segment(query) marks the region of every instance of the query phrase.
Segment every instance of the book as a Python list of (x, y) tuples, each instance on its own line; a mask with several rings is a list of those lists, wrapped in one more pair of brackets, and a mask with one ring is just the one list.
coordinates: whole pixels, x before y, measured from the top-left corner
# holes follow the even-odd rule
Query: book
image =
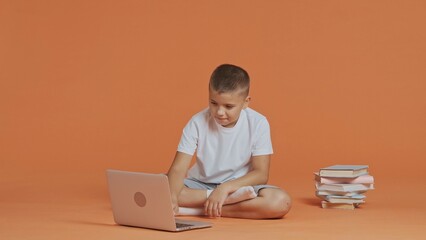
[(346, 198), (357, 199), (364, 199), (367, 197), (363, 194), (358, 194), (354, 192), (349, 192), (353, 194), (349, 195), (339, 195), (327, 194), (329, 195), (320, 194), (320, 191), (317, 191), (315, 195), (325, 200), (329, 200), (328, 199), (327, 197), (338, 198), (342, 198), (342, 199)]
[(337, 192), (333, 191), (319, 190), (320, 191), (316, 191), (316, 195), (319, 196), (333, 195), (334, 196), (343, 196), (350, 197), (356, 195), (360, 195), (366, 192), (367, 191), (362, 191), (344, 192)]
[(317, 171), (315, 174), (314, 172), (315, 177), (315, 181), (319, 183), (330, 184), (349, 183), (358, 183), (367, 184), (374, 183), (374, 177), (368, 174), (363, 175), (356, 177), (349, 178), (337, 177), (321, 177)]
[(318, 172), (314, 172), (314, 177), (316, 189), (315, 195), (322, 200), (321, 203), (322, 208), (341, 209), (349, 209), (353, 210), (365, 202), (366, 196), (363, 194), (369, 190), (374, 189), (374, 178), (369, 173), (368, 165), (334, 165), (329, 167), (321, 168)]
[(324, 184), (316, 183), (316, 186), (317, 190), (321, 191), (326, 190), (324, 191), (344, 192), (363, 191), (374, 189), (374, 184)]
[(368, 165), (334, 165), (329, 167), (321, 168), (318, 174), (322, 177), (337, 177), (350, 178), (368, 174)]
[(323, 201), (321, 202), (322, 208), (339, 209), (345, 209), (354, 210), (357, 206), (358, 208), (359, 204), (347, 203), (332, 203), (325, 201)]
[(356, 203), (360, 204), (361, 203), (365, 203), (365, 196), (363, 195), (345, 196), (331, 195), (317, 195), (319, 198), (331, 203), (352, 203), (350, 204)]
[(354, 204), (358, 204), (365, 203), (365, 200), (361, 199), (354, 199), (346, 198), (348, 199), (335, 198), (329, 197), (329, 198), (328, 202), (333, 203), (343, 203)]

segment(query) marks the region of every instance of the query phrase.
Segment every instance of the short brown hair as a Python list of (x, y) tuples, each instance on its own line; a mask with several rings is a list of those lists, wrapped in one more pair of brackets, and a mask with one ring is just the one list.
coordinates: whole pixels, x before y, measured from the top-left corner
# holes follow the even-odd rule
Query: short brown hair
[(211, 89), (220, 93), (231, 92), (237, 90), (241, 90), (247, 96), (249, 92), (250, 83), (250, 79), (248, 73), (242, 68), (234, 65), (228, 64), (222, 64), (215, 69), (212, 74), (210, 78), (209, 86)]

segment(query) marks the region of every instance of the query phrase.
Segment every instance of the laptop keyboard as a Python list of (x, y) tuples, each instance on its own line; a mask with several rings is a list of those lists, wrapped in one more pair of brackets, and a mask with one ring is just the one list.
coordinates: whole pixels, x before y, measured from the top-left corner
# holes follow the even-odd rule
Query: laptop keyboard
[(178, 229), (183, 228), (187, 228), (192, 226), (194, 225), (181, 223), (176, 223), (176, 228)]

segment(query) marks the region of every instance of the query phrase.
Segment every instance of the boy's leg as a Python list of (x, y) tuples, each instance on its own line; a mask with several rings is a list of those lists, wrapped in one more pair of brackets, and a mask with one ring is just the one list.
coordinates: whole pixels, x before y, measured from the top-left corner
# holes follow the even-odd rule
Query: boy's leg
[[(209, 195), (219, 184), (213, 184), (205, 183), (192, 179), (184, 179), (184, 185), (185, 185), (178, 198), (179, 206), (184, 207), (204, 207), (205, 202), (209, 196)], [(232, 204), (237, 202), (246, 200), (251, 199), (257, 196), (256, 190), (251, 186), (246, 186), (241, 188), (229, 195), (224, 204)]]
[[(284, 216), (289, 210), (291, 206), (291, 200), (288, 194), (284, 191), (275, 187), (267, 185), (254, 186), (255, 192), (253, 197), (251, 191), (248, 192), (250, 197), (230, 205), (224, 205), (222, 211), (222, 216), (227, 217), (260, 219), (265, 218), (279, 218)], [(207, 198), (207, 190), (212, 190), (216, 187), (197, 182), (193, 183), (185, 180), (185, 186), (180, 195), (178, 200), (179, 202), (179, 206), (183, 209), (182, 214), (188, 215), (204, 215), (204, 204)]]
[(184, 180), (184, 187), (181, 192), (178, 198), (178, 203), (180, 207), (199, 208), (203, 207), (205, 202), (207, 198), (207, 190), (213, 190), (216, 186), (213, 184), (209, 184), (198, 181), (193, 179), (188, 179), (188, 178)]
[(230, 194), (229, 194), (224, 203), (224, 205), (233, 204), (238, 202), (248, 200), (257, 197), (257, 194), (255, 190), (252, 186), (245, 186), (240, 188), (234, 192)]
[(259, 191), (258, 197), (250, 200), (244, 201), (230, 205), (223, 206), (222, 211), (222, 216), (225, 217), (244, 218), (257, 219), (280, 218), (287, 214), (291, 207), (291, 199), (289, 195), (284, 191), (278, 188), (264, 188)]
[(193, 189), (186, 187), (185, 186), (182, 190), (178, 199), (178, 205), (182, 207), (199, 208), (203, 207), (205, 202), (206, 202), (207, 196), (206, 191), (207, 193), (207, 189)]
[[(208, 197), (209, 193), (214, 190), (193, 189), (184, 187), (179, 197), (179, 206), (196, 208), (199, 207), (204, 207), (204, 204)], [(227, 199), (225, 200), (224, 205), (233, 204), (238, 202), (243, 201), (257, 197), (257, 194), (252, 186), (246, 186), (239, 189), (233, 193), (229, 195)]]

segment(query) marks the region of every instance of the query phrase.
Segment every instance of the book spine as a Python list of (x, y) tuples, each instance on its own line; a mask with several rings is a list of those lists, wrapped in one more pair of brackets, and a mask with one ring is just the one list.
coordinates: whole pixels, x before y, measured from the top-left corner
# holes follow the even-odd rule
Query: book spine
[(317, 175), (316, 174), (315, 179), (316, 181), (323, 184), (351, 184), (355, 183), (366, 184), (370, 184), (374, 183), (374, 179), (373, 176), (369, 175), (364, 175), (357, 177), (353, 178), (349, 178), (329, 177), (321, 177)]
[(357, 205), (355, 204), (349, 203), (331, 203), (326, 201), (322, 201), (321, 204), (322, 204), (322, 208), (339, 209), (345, 209), (354, 210)]

